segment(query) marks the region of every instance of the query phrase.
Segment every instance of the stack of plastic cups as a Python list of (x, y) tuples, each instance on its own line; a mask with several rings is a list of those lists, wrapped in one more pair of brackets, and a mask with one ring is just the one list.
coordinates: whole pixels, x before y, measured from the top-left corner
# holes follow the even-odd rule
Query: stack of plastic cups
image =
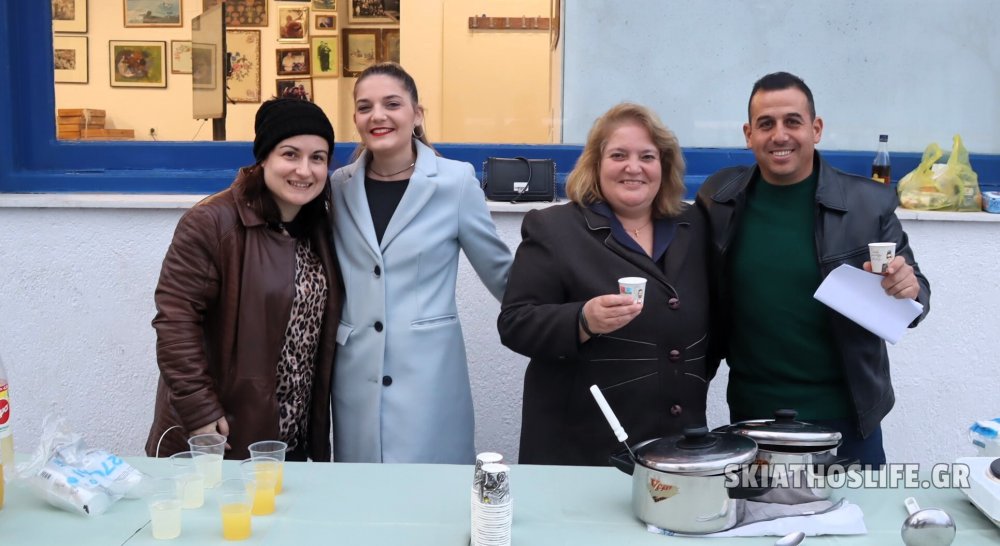
[(498, 462), (503, 459), (499, 454), (488, 452), (477, 456), (476, 467), (472, 492), (471, 515), (471, 546), (510, 546), (511, 541), (513, 505), (509, 485), (509, 467)]

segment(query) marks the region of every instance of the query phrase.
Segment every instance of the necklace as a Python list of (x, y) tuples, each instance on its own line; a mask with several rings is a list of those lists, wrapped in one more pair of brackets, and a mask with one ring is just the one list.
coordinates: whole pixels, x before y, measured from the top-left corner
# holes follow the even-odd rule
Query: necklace
[[(651, 224), (652, 220), (651, 219), (641, 226), (634, 228), (625, 228), (626, 230), (631, 231), (632, 236), (635, 238), (639, 238), (639, 232), (643, 229)], [(623, 227), (624, 229), (624, 224)]]
[(374, 174), (380, 177), (385, 178), (389, 178), (400, 174), (414, 167), (415, 165), (415, 161), (403, 169), (393, 173), (384, 174), (379, 172), (375, 170), (371, 164), (368, 165), (368, 169)]

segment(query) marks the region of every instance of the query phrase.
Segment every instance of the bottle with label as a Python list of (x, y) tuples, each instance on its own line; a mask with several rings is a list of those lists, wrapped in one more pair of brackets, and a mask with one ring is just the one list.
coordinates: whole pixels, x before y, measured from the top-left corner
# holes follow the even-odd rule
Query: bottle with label
[(4, 471), (12, 472), (14, 467), (14, 455), (13, 440), (11, 428), (8, 375), (4, 367), (2, 359), (0, 359), (0, 508), (3, 508), (4, 490)]
[(889, 185), (891, 178), (891, 172), (890, 159), (888, 149), (888, 135), (882, 133), (879, 137), (879, 143), (875, 158), (872, 164), (871, 177), (875, 180)]

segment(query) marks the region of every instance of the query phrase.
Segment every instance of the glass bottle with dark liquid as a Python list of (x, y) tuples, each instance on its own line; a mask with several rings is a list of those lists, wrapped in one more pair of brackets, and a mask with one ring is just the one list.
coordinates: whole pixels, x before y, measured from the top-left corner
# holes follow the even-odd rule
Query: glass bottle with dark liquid
[(887, 143), (888, 139), (888, 135), (882, 133), (879, 137), (879, 143), (876, 155), (873, 161), (871, 172), (871, 177), (875, 180), (889, 185), (891, 178), (891, 169)]

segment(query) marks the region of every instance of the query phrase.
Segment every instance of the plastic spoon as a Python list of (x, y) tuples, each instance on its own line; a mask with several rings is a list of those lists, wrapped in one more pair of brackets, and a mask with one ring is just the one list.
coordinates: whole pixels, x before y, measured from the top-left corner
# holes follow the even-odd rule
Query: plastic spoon
[(590, 392), (599, 406), (603, 414), (610, 426), (617, 439), (624, 444), (633, 462), (637, 459), (626, 441), (628, 437), (618, 419), (608, 404), (599, 387), (595, 384), (590, 387)]
[(948, 546), (952, 543), (956, 534), (956, 526), (954, 520), (945, 511), (935, 508), (921, 509), (913, 497), (909, 497), (903, 500), (909, 514), (901, 527), (901, 535), (904, 543), (908, 546)]
[(806, 535), (801, 531), (790, 533), (779, 539), (775, 542), (774, 546), (796, 546), (802, 543)]

